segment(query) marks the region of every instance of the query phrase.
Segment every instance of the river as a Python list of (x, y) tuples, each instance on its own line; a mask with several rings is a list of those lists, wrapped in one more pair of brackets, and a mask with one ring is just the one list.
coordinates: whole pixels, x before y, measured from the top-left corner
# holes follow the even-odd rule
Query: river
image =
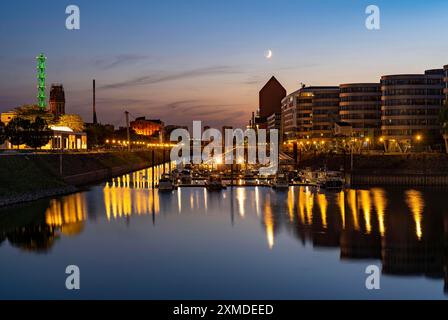
[[(0, 211), (0, 299), (418, 299), (445, 299), (445, 285), (448, 281), (448, 221), (447, 192), (441, 189), (379, 188), (348, 190), (338, 193), (319, 192), (305, 187), (291, 187), (289, 191), (281, 192), (264, 187), (229, 188), (221, 192), (209, 192), (202, 188), (182, 188), (167, 194), (151, 190), (150, 169), (107, 181), (75, 194), (36, 202)], [(65, 288), (65, 269), (70, 264), (80, 268), (81, 290), (71, 292)], [(381, 273), (379, 290), (366, 290), (366, 268), (371, 265), (378, 266)]]

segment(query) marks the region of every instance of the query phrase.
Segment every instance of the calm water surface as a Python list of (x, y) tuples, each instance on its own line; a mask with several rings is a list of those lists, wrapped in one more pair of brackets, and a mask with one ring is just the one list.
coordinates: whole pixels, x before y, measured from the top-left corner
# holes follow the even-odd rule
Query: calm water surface
[[(291, 188), (284, 193), (265, 188), (230, 188), (221, 192), (210, 193), (201, 188), (183, 188), (165, 195), (152, 190), (144, 177), (148, 172), (139, 172), (93, 187), (84, 192), (0, 211), (0, 298), (123, 299), (343, 299), (426, 298), (445, 299), (444, 289), (448, 279), (448, 194), (446, 190), (373, 188), (335, 193), (322, 193), (302, 187)], [(81, 290), (74, 292), (65, 289), (65, 267), (72, 264), (79, 265), (81, 272)], [(365, 289), (366, 267), (373, 264), (382, 269), (381, 290), (369, 291)]]

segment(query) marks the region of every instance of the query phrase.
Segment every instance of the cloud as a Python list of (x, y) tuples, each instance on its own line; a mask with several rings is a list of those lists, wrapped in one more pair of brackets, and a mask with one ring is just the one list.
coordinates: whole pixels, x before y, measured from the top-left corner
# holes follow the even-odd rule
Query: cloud
[(202, 121), (204, 125), (206, 124), (214, 127), (219, 128), (223, 125), (237, 125), (245, 122), (247, 115), (246, 106), (242, 104), (225, 104), (201, 100), (180, 100), (151, 106), (151, 110), (156, 113), (160, 117), (170, 123), (182, 124), (191, 126), (192, 121)]
[(118, 67), (134, 64), (143, 61), (148, 60), (150, 57), (146, 55), (130, 54), (120, 54), (122, 55), (118, 55), (111, 57), (107, 57), (99, 58), (94, 61), (94, 65), (98, 67), (103, 70), (106, 70)]
[(158, 74), (153, 74), (132, 79), (121, 82), (116, 83), (103, 86), (102, 89), (114, 89), (125, 88), (133, 86), (148, 85), (156, 84), (164, 82), (186, 79), (208, 76), (228, 74), (237, 74), (242, 72), (234, 67), (228, 66), (210, 66), (212, 67), (201, 68), (171, 73), (167, 72), (162, 72)]

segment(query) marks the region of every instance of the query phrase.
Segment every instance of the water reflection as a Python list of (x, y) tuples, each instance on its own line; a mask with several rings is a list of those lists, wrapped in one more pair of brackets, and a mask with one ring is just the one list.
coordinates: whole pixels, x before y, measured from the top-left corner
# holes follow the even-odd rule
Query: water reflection
[(152, 189), (147, 189), (141, 188), (141, 182), (138, 182), (139, 188), (131, 188), (121, 184), (116, 184), (114, 180), (112, 183), (107, 182), (103, 190), (103, 197), (106, 216), (108, 220), (126, 217), (133, 215), (145, 215), (154, 214), (158, 215), (160, 211), (160, 201), (158, 192), (157, 192)]
[[(153, 174), (151, 169), (138, 172), (112, 179), (103, 185), (86, 192), (5, 210), (0, 215), (0, 253), (7, 243), (22, 250), (40, 253), (49, 251), (57, 241), (62, 242), (64, 236), (81, 236), (86, 224), (100, 222), (88, 220), (90, 216), (101, 217), (110, 224), (122, 219), (129, 219), (140, 216), (152, 216), (154, 222), (166, 215), (194, 215), (202, 221), (213, 218), (207, 216), (227, 216), (229, 225), (238, 225), (242, 220), (261, 224), (267, 250), (274, 250), (282, 245), (279, 233), (291, 234), (303, 245), (311, 245), (315, 248), (339, 248), (341, 260), (376, 259), (381, 262), (384, 274), (421, 275), (433, 278), (448, 279), (448, 241), (448, 213), (443, 204), (445, 191), (419, 190), (406, 190), (373, 188), (369, 190), (349, 190), (337, 193), (324, 193), (305, 187), (290, 188), (288, 192), (276, 192), (268, 188), (231, 188), (219, 193), (210, 193), (201, 188), (182, 188), (167, 194), (160, 194), (152, 187), (162, 172), (163, 168), (156, 168)], [(89, 212), (98, 199), (102, 200), (94, 212)]]
[(406, 192), (406, 201), (413, 215), (413, 217), (415, 222), (415, 226), (416, 234), (419, 240), (422, 238), (422, 217), (424, 206), (424, 201), (421, 192), (414, 190), (410, 190)]
[(75, 236), (81, 234), (88, 216), (86, 199), (84, 193), (78, 193), (49, 201), (43, 200), (17, 208), (3, 210), (0, 215), (0, 239), (7, 240), (9, 244), (25, 251), (40, 253), (46, 253), (50, 251), (61, 235), (68, 236)]
[(80, 193), (71, 195), (57, 199), (51, 200), (48, 208), (45, 214), (45, 221), (48, 226), (60, 229), (63, 234), (68, 235), (75, 235), (81, 233), (84, 227), (84, 221), (87, 220), (87, 205), (84, 193)]

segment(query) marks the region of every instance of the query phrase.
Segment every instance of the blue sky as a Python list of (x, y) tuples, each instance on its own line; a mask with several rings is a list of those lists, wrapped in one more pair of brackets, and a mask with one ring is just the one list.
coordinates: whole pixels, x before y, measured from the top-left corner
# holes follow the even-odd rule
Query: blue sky
[[(98, 112), (101, 123), (123, 124), (125, 108), (130, 111), (131, 115), (162, 119), (167, 123), (190, 124), (192, 120), (200, 120), (212, 126), (231, 125), (244, 125), (257, 107), (259, 89), (274, 74), (291, 93), (301, 82), (311, 85), (337, 85), (341, 83), (378, 81), (381, 74), (416, 73), (448, 64), (447, 20), (448, 4), (447, 0), (397, 0), (391, 1), (333, 0), (167, 0), (153, 1), (75, 0), (71, 1), (53, 0), (28, 1), (17, 0), (3, 4), (0, 16), (0, 71), (0, 111), (8, 110), (18, 105), (35, 102), (36, 86), (34, 57), (43, 51), (48, 58), (48, 83), (64, 83), (67, 101), (67, 112), (81, 114), (87, 121), (91, 121), (91, 79), (97, 79)], [(68, 31), (65, 27), (65, 7), (70, 4), (79, 5), (81, 12), (81, 31)], [(365, 28), (365, 8), (370, 4), (377, 4), (381, 10), (381, 31), (370, 31)], [(275, 54), (270, 61), (263, 56), (269, 48)]]

